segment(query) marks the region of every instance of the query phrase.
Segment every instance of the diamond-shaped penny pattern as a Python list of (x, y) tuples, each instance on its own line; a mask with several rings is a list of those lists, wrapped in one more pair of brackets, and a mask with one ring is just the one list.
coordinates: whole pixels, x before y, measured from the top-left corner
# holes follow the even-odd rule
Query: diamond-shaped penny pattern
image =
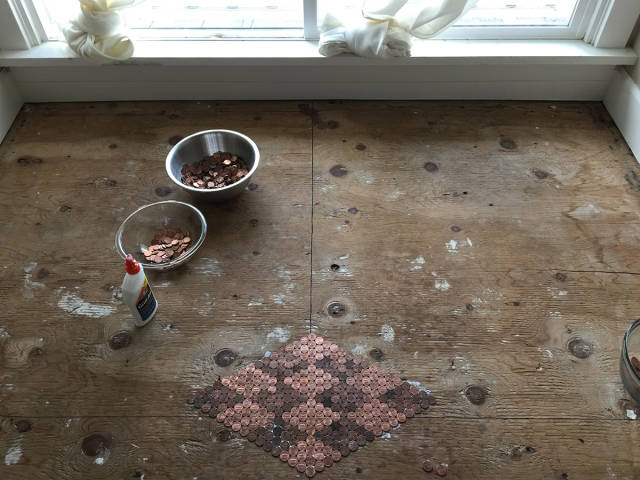
[(307, 476), (312, 477), (392, 429), (396, 428), (420, 411), (428, 409), (436, 401), (430, 394), (371, 364), (314, 334), (310, 334), (286, 345), (277, 351), (194, 394), (187, 401), (228, 428)]

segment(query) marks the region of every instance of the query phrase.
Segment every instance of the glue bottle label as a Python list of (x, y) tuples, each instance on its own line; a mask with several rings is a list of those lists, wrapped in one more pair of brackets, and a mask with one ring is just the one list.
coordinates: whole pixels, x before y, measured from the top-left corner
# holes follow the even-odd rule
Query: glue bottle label
[(136, 307), (141, 317), (141, 320), (144, 322), (153, 314), (157, 306), (157, 302), (147, 281), (146, 276), (144, 279), (143, 285), (141, 288), (140, 293), (136, 302)]

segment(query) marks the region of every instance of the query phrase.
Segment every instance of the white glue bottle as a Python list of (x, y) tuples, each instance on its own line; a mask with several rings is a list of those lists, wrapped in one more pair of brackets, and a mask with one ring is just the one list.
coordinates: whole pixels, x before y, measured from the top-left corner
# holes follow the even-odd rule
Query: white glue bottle
[(157, 311), (158, 305), (147, 279), (142, 266), (135, 260), (131, 254), (127, 254), (126, 259), (125, 268), (126, 274), (122, 284), (122, 298), (131, 311), (135, 319), (135, 325), (141, 327), (147, 324), (153, 317)]

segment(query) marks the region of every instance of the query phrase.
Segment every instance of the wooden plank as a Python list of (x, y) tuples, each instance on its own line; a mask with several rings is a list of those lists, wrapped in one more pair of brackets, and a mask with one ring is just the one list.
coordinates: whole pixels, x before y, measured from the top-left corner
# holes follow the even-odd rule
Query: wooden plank
[[(0, 296), (6, 315), (2, 320), (0, 414), (79, 415), (149, 415), (148, 395), (154, 396), (155, 414), (175, 414), (183, 409), (182, 401), (191, 389), (230, 372), (238, 365), (257, 358), (286, 339), (309, 331), (310, 165), (311, 132), (309, 118), (299, 112), (297, 104), (278, 103), (252, 104), (134, 104), (38, 105), (25, 107), (1, 150), (0, 206), (8, 218), (0, 227), (4, 240), (1, 249)], [(246, 132), (260, 147), (263, 161), (252, 181), (257, 188), (246, 192), (236, 201), (221, 205), (200, 205), (209, 223), (209, 235), (198, 256), (183, 268), (166, 273), (148, 274), (161, 307), (149, 328), (135, 329), (128, 309), (114, 295), (122, 279), (122, 262), (115, 253), (114, 236), (120, 222), (138, 206), (162, 199), (188, 199), (165, 177), (164, 160), (172, 137), (219, 126)], [(217, 366), (213, 360), (221, 348), (231, 348), (238, 356), (233, 366)], [(115, 332), (129, 331), (131, 344), (115, 351), (109, 343)], [(147, 384), (146, 395), (139, 388)]]
[[(627, 397), (618, 374), (621, 339), (627, 326), (637, 316), (640, 263), (635, 253), (640, 232), (638, 217), (637, 164), (600, 104), (403, 102), (315, 102), (314, 157), (313, 330), (350, 350), (371, 357), (430, 389), (446, 403), (446, 413), (464, 418), (627, 419)], [(595, 455), (588, 466), (603, 470), (605, 459)], [(466, 478), (490, 478), (487, 469)], [(596, 474), (579, 478), (603, 478)]]
[[(568, 403), (575, 418), (626, 418), (626, 411), (618, 408), (619, 401), (626, 397), (618, 378), (618, 361), (621, 338), (630, 318), (637, 314), (634, 293), (638, 288), (636, 275), (569, 273), (566, 283), (555, 280), (553, 271), (543, 273), (518, 271), (508, 273), (442, 272), (451, 287), (447, 292), (436, 291), (430, 271), (401, 278), (402, 272), (391, 274), (395, 292), (375, 297), (357, 280), (363, 273), (358, 269), (348, 281), (335, 274), (330, 293), (315, 285), (317, 310), (336, 299), (348, 307), (345, 317), (334, 319), (318, 313), (313, 324), (349, 350), (367, 355), (374, 347), (383, 352), (382, 365), (434, 390), (439, 397), (446, 397), (452, 414), (508, 418), (538, 416), (556, 418), (566, 415)], [(240, 301), (215, 296), (217, 308), (210, 313), (232, 311), (234, 322), (215, 318), (213, 324), (201, 325), (206, 318), (196, 311), (183, 308), (179, 318), (169, 322), (162, 317), (142, 333), (135, 331), (131, 348), (113, 351), (108, 344), (109, 338), (127, 325), (126, 311), (119, 306), (115, 319), (107, 316), (103, 329), (96, 330), (96, 319), (73, 318), (70, 326), (59, 327), (66, 322), (64, 312), (54, 314), (37, 338), (29, 330), (42, 323), (41, 314), (32, 308), (24, 313), (36, 319), (35, 323), (20, 315), (22, 325), (11, 327), (6, 372), (11, 374), (5, 381), (16, 389), (6, 393), (4, 414), (27, 415), (34, 410), (65, 415), (115, 414), (136, 416), (149, 410), (144, 398), (137, 395), (142, 385), (157, 394), (153, 407), (173, 416), (183, 409), (179, 401), (192, 388), (229, 373), (234, 367), (221, 368), (212, 363), (214, 353), (224, 347), (238, 352), (242, 363), (257, 359), (265, 349), (274, 350), (285, 335), (296, 334), (291, 326), (296, 317), (266, 297), (264, 310), (237, 305)], [(173, 288), (162, 288), (162, 296), (177, 304), (203, 301), (202, 295), (182, 295), (176, 288), (177, 278)], [(487, 389), (487, 401), (481, 408), (470, 404), (463, 391), (473, 384)], [(568, 343), (578, 337), (593, 348), (589, 358), (577, 358), (569, 351)], [(264, 318), (265, 309), (282, 316), (280, 327), (271, 327)], [(394, 341), (386, 341), (382, 325), (393, 328)], [(525, 409), (519, 400), (525, 395), (537, 401)], [(364, 272), (384, 289), (385, 283), (371, 271)], [(103, 299), (99, 304), (110, 305), (110, 292), (101, 292)], [(40, 347), (47, 355), (29, 356), (30, 350)], [(69, 337), (83, 346), (65, 349)], [(260, 325), (260, 334), (256, 336), (248, 325)], [(55, 377), (49, 375), (53, 365), (59, 368)], [(351, 267), (356, 257), (340, 264)], [(390, 271), (389, 265), (380, 264), (381, 271)], [(167, 356), (166, 352), (181, 352), (179, 356)]]
[[(489, 478), (544, 479), (580, 478), (585, 479), (619, 478), (633, 479), (637, 473), (640, 448), (637, 441), (627, 441), (637, 437), (637, 424), (630, 421), (586, 421), (571, 419), (546, 420), (533, 418), (513, 420), (443, 417), (431, 418), (436, 407), (427, 416), (410, 420), (387, 438), (378, 439), (319, 474), (316, 478), (342, 480), (360, 478), (393, 479), (399, 475), (411, 479), (432, 478), (420, 468), (425, 459), (449, 464), (449, 479)], [(143, 478), (189, 479), (196, 478), (293, 478), (298, 472), (241, 438), (219, 437), (220, 428), (214, 419), (191, 417), (166, 417), (126, 418), (84, 417), (31, 419), (31, 431), (19, 433), (12, 424), (26, 419), (5, 419), (1, 425), (7, 434), (0, 438), (0, 452), (12, 449), (14, 464), (0, 464), (0, 474), (12, 479)], [(99, 435), (107, 440), (107, 447), (101, 451), (85, 447), (90, 456), (83, 452), (83, 442), (92, 435)], [(446, 405), (437, 409), (446, 411)]]
[[(565, 107), (547, 104), (475, 104), (452, 104), (423, 103), (407, 106), (385, 103), (376, 104), (362, 103), (342, 111), (335, 107), (319, 114), (324, 122), (333, 121), (338, 128), (320, 130), (315, 142), (317, 191), (321, 204), (320, 215), (341, 224), (337, 218), (369, 223), (362, 228), (384, 227), (404, 237), (400, 243), (386, 236), (387, 242), (403, 244), (405, 236), (433, 251), (435, 264), (465, 265), (469, 269), (468, 254), (481, 250), (472, 266), (483, 270), (508, 271), (516, 265), (521, 269), (560, 269), (640, 272), (638, 258), (628, 255), (638, 233), (637, 199), (625, 177), (630, 177), (635, 166), (628, 149), (608, 117), (601, 122), (599, 116), (606, 114), (601, 106), (576, 104)], [(319, 242), (349, 240), (353, 225), (334, 225), (330, 234), (321, 228)], [(334, 165), (347, 162), (352, 172), (343, 178), (333, 177), (328, 170)], [(449, 254), (446, 245), (452, 239), (458, 242), (458, 254)], [(416, 236), (408, 225), (416, 224), (430, 237)], [(464, 232), (455, 236), (448, 227), (463, 223)], [(348, 207), (360, 207), (361, 213), (352, 218), (347, 211)], [(398, 129), (388, 127), (392, 118), (403, 122)], [(425, 171), (426, 162), (435, 165), (437, 172)], [(366, 198), (370, 198), (371, 209), (361, 207)], [(529, 228), (522, 223), (534, 221), (537, 227)], [(465, 249), (467, 235), (474, 246)], [(525, 250), (526, 255), (518, 255), (513, 251)], [(610, 234), (620, 228), (620, 237)], [(618, 225), (622, 222), (630, 228), (621, 229)], [(376, 105), (370, 111), (364, 105)]]

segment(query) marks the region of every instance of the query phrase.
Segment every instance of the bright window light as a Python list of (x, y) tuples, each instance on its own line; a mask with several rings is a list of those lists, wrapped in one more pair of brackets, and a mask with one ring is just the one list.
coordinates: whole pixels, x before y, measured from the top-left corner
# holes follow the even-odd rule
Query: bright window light
[[(457, 22), (455, 26), (568, 26), (579, 0), (479, 0), (473, 9), (468, 11), (466, 15)], [(325, 13), (329, 11), (338, 13), (347, 11), (358, 14), (362, 6), (362, 0), (348, 0), (344, 1), (332, 0), (318, 0), (319, 19), (323, 18)], [(404, 8), (419, 8), (424, 2), (409, 0)]]
[(127, 25), (130, 29), (135, 30), (138, 37), (151, 36), (162, 36), (162, 31), (168, 34), (200, 38), (207, 36), (220, 37), (229, 37), (246, 36), (249, 32), (252, 36), (281, 37), (301, 36), (304, 24), (303, 13), (303, 4), (301, 0), (235, 0), (219, 1), (197, 0), (148, 0), (130, 11), (127, 16)]
[[(228, 0), (220, 1), (198, 0), (147, 0), (126, 11), (126, 24), (136, 39), (206, 39), (229, 38), (302, 38), (304, 23), (303, 0)], [(454, 32), (477, 27), (569, 27), (579, 4), (585, 5), (588, 0), (479, 0), (475, 6), (448, 31)], [(80, 9), (77, 0), (32, 0), (35, 4), (50, 40), (62, 40), (61, 28)], [(317, 0), (318, 18), (320, 22), (328, 10), (340, 15), (347, 13), (359, 15), (362, 4), (362, 0)], [(417, 7), (420, 2), (409, 0), (408, 7)], [(523, 34), (529, 38), (532, 30)]]
[[(126, 25), (135, 38), (150, 38), (154, 39), (169, 38), (191, 38), (195, 39), (210, 38), (245, 37), (303, 37), (303, 0), (234, 0), (220, 1), (198, 0), (147, 0), (126, 11)], [(78, 0), (56, 0), (55, 4), (44, 0), (34, 0), (50, 40), (59, 40), (63, 38), (61, 29), (69, 19), (74, 17), (80, 6)]]
[(479, 0), (475, 7), (457, 22), (456, 26), (568, 26), (579, 0)]

